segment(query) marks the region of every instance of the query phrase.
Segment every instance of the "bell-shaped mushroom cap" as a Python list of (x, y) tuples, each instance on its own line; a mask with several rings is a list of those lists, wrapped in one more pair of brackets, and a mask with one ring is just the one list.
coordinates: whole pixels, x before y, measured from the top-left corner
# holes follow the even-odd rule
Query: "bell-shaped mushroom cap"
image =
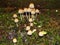
[(29, 12), (31, 12), (31, 9), (29, 8), (26, 10)]
[(19, 13), (24, 13), (24, 10), (23, 9), (19, 9), (18, 12)]
[(32, 10), (31, 13), (33, 16), (35, 14), (35, 10)]
[(34, 4), (32, 3), (30, 3), (29, 8), (34, 8)]
[(39, 13), (39, 10), (37, 8), (35, 12), (38, 13)]
[(24, 8), (24, 12), (27, 12), (28, 9), (26, 8)]
[(13, 14), (13, 17), (16, 18), (17, 16), (17, 14)]

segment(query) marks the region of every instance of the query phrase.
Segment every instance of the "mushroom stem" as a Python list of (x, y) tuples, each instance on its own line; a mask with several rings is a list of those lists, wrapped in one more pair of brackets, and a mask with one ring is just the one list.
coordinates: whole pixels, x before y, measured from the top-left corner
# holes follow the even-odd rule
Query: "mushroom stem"
[(37, 14), (36, 12), (36, 16), (37, 18)]
[(16, 43), (13, 44), (16, 45)]
[(20, 14), (20, 18), (22, 21), (22, 14)]
[(29, 19), (30, 17), (30, 11), (29, 13)]
[(26, 16), (28, 20), (28, 16), (26, 11)]
[(24, 19), (24, 15), (22, 15), (23, 20)]
[(18, 24), (16, 23), (17, 28), (18, 26)]
[(35, 19), (35, 16), (33, 15), (31, 15), (32, 19)]

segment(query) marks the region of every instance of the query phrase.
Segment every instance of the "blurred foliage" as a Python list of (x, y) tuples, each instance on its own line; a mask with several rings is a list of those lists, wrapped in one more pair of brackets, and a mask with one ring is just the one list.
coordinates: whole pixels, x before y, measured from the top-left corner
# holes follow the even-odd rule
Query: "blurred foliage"
[[(59, 4), (60, 5), (60, 0), (6, 0), (4, 1), (4, 0), (2, 0), (0, 1), (0, 7), (3, 7), (4, 8), (4, 7), (14, 7), (17, 8), (20, 7), (20, 8), (27, 7), (27, 5), (29, 5), (29, 3), (33, 2), (35, 4), (36, 8), (50, 8), (51, 9), (51, 8), (55, 8), (56, 9), (56, 8), (60, 8)], [(26, 4), (28, 4), (26, 5)]]

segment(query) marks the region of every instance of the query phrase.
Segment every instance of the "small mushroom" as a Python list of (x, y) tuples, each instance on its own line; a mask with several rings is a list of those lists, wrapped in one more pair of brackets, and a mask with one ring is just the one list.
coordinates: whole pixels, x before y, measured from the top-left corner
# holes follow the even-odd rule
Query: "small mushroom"
[(13, 17), (16, 18), (17, 16), (17, 14), (13, 14)]
[(19, 22), (19, 21), (16, 17), (14, 20), (15, 23)]
[(29, 22), (33, 22), (33, 19), (31, 18), (29, 18)]
[(30, 23), (30, 26), (33, 26), (33, 23)]
[(26, 26), (26, 30), (30, 30), (30, 26)]
[(27, 33), (27, 35), (32, 35), (32, 31), (30, 29)]
[(23, 9), (19, 9), (18, 12), (20, 14), (24, 13), (24, 10)]
[(13, 38), (13, 43), (17, 43), (17, 39), (15, 38)]
[(37, 29), (33, 29), (32, 33), (33, 31), (33, 34), (36, 30)]
[(39, 32), (39, 36), (43, 36), (47, 34), (48, 33), (44, 31), (40, 31), (42, 32)]

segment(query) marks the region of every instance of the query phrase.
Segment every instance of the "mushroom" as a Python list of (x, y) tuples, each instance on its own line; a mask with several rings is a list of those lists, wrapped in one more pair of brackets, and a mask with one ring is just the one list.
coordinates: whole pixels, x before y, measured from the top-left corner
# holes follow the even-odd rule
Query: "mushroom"
[(30, 3), (29, 8), (34, 8), (34, 4), (32, 3)]
[(30, 30), (30, 26), (26, 26), (26, 29), (27, 31)]
[(18, 14), (19, 12), (20, 16), (20, 17), (22, 21), (24, 10), (23, 9), (19, 9)]
[(19, 22), (19, 21), (16, 17), (14, 20), (15, 23)]
[(27, 10), (29, 9), (25, 8), (24, 9), (24, 16), (25, 14), (28, 19), (27, 11), (28, 12)]
[(17, 43), (17, 39), (15, 38), (13, 38), (13, 42), (14, 44)]
[(29, 18), (30, 18), (31, 13), (31, 9), (29, 7), (27, 10)]
[(17, 14), (13, 14), (13, 17), (16, 18), (17, 16)]
[(23, 9), (19, 9), (18, 12), (20, 15), (24, 13), (24, 10)]
[(47, 34), (48, 33), (44, 31), (40, 31), (42, 32), (39, 32), (39, 36), (43, 36)]
[(32, 31), (30, 29), (27, 33), (27, 35), (32, 35)]
[(36, 12), (36, 18), (38, 14), (39, 16), (39, 10), (37, 8), (35, 12)]
[(31, 18), (29, 18), (29, 22), (33, 22), (33, 19)]
[(35, 13), (35, 10), (32, 10), (31, 12), (31, 16), (34, 20), (35, 19), (35, 15), (34, 17)]
[(33, 34), (36, 30), (37, 29), (33, 29), (32, 33), (33, 31)]
[(30, 26), (33, 26), (33, 23), (30, 23)]

